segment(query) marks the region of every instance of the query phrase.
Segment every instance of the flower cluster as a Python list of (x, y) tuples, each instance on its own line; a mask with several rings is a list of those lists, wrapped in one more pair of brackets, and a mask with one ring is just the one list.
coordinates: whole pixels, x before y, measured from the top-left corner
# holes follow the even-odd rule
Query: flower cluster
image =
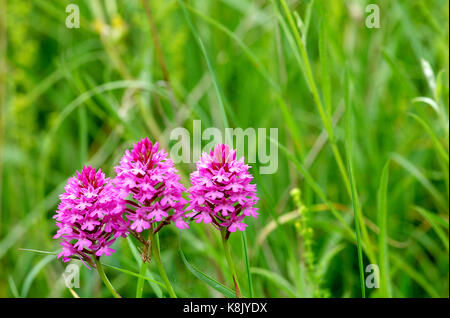
[(93, 167), (85, 166), (81, 172), (76, 171), (76, 176), (69, 178), (65, 188), (65, 193), (60, 195), (60, 203), (55, 217), (58, 230), (54, 238), (61, 240), (60, 245), (64, 248), (57, 258), (62, 257), (64, 262), (68, 262), (71, 258), (76, 257), (92, 265), (91, 256), (96, 257), (104, 255), (108, 256), (115, 251), (110, 247), (119, 236), (126, 237), (128, 230), (128, 223), (123, 217), (125, 206), (125, 201), (121, 200), (116, 189), (110, 179), (105, 177), (101, 170), (96, 171)]
[(152, 223), (159, 222), (161, 226), (174, 222), (177, 227), (181, 229), (188, 228), (188, 224), (184, 221), (184, 207), (187, 201), (181, 196), (185, 190), (184, 186), (179, 182), (180, 178), (175, 168), (171, 159), (167, 158), (167, 153), (163, 150), (158, 150), (158, 143), (152, 144), (146, 137), (134, 145), (132, 151), (127, 150), (121, 160), (120, 165), (115, 168), (117, 175), (114, 182), (120, 190), (122, 199), (131, 195), (132, 200), (127, 200), (129, 207), (126, 208), (126, 216), (131, 222), (130, 229), (139, 233), (145, 229), (149, 229)]
[(186, 215), (193, 218), (197, 224), (201, 222), (214, 224), (219, 228), (225, 228), (230, 232), (235, 232), (237, 229), (243, 231), (248, 225), (242, 222), (245, 216), (258, 217), (257, 208), (253, 208), (258, 199), (256, 193), (256, 185), (250, 183), (253, 178), (248, 172), (249, 166), (244, 163), (244, 157), (236, 161), (236, 150), (230, 150), (227, 144), (219, 144), (209, 153), (203, 153), (201, 158), (197, 165), (197, 170), (191, 174), (191, 180), (192, 186), (189, 190), (190, 200), (190, 207), (187, 209), (193, 211)]
[(226, 240), (230, 232), (243, 231), (248, 226), (243, 221), (246, 216), (258, 217), (258, 209), (254, 207), (257, 202), (256, 185), (250, 183), (253, 178), (249, 171), (250, 166), (244, 164), (244, 158), (236, 159), (236, 151), (223, 144), (218, 145), (209, 153), (203, 153), (197, 165), (197, 170), (191, 174), (192, 187), (188, 190), (189, 202), (182, 196), (186, 189), (180, 182), (180, 178), (172, 161), (164, 150), (158, 148), (158, 143), (152, 144), (146, 137), (133, 146), (133, 150), (127, 150), (115, 170), (117, 175), (114, 179), (106, 178), (104, 173), (89, 166), (84, 168), (68, 180), (55, 216), (58, 229), (54, 238), (59, 239), (63, 251), (57, 256), (67, 262), (73, 258), (79, 258), (86, 264), (94, 265), (93, 260), (103, 255), (109, 256), (115, 251), (110, 247), (118, 237), (125, 237), (130, 233), (145, 245), (143, 250), (148, 252), (152, 242), (143, 238), (140, 233), (148, 229), (154, 233), (158, 232), (163, 226), (173, 223), (180, 229), (188, 228), (187, 218), (193, 219), (196, 223), (211, 223), (217, 228), (224, 231)]

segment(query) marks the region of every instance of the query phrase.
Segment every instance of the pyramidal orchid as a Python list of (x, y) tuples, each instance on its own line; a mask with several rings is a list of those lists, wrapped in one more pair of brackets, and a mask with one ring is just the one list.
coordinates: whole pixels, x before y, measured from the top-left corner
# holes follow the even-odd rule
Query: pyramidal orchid
[(63, 248), (61, 253), (57, 257), (62, 258), (63, 262), (67, 262), (74, 258), (79, 258), (90, 269), (89, 265), (97, 268), (100, 276), (114, 297), (120, 297), (108, 280), (99, 261), (100, 257), (104, 255), (108, 256), (116, 251), (110, 247), (118, 237), (126, 237), (128, 232), (128, 223), (123, 217), (125, 206), (125, 201), (121, 200), (117, 190), (111, 181), (99, 168), (98, 172), (90, 166), (84, 166), (81, 172), (77, 171), (75, 176), (68, 179), (64, 193), (60, 195), (60, 201), (55, 218), (58, 229), (54, 238), (60, 240), (60, 244)]
[(117, 175), (114, 182), (119, 189), (123, 198), (130, 197), (126, 211), (126, 216), (131, 223), (130, 229), (138, 233), (150, 228), (152, 224), (159, 222), (158, 227), (154, 228), (156, 233), (162, 226), (173, 223), (180, 229), (188, 228), (188, 224), (186, 223), (183, 209), (187, 201), (181, 196), (185, 190), (184, 186), (179, 182), (180, 178), (173, 164), (172, 160), (167, 157), (167, 153), (163, 150), (158, 150), (158, 143), (152, 144), (148, 138), (143, 138), (140, 142), (136, 143), (131, 151), (127, 150), (121, 160), (120, 165), (115, 168)]
[(243, 219), (247, 216), (251, 216), (255, 218), (258, 216), (257, 208), (254, 207), (258, 199), (256, 192), (256, 185), (250, 183), (253, 178), (248, 170), (251, 166), (245, 165), (243, 157), (236, 161), (236, 150), (230, 150), (229, 146), (225, 144), (218, 144), (209, 154), (204, 152), (201, 158), (197, 163), (197, 170), (190, 175), (192, 185), (189, 190), (190, 204), (188, 210), (193, 211), (186, 215), (193, 218), (196, 223), (212, 223), (219, 229), (225, 229), (229, 232), (234, 232), (237, 230), (243, 231), (247, 226)]
[(256, 185), (251, 183), (253, 177), (248, 171), (250, 167), (244, 163), (244, 158), (236, 159), (236, 150), (231, 150), (227, 144), (218, 144), (209, 154), (205, 152), (197, 163), (197, 170), (190, 175), (192, 185), (189, 191), (190, 201), (188, 217), (192, 218), (197, 223), (211, 223), (221, 232), (224, 251), (231, 273), (237, 297), (242, 297), (240, 290), (238, 279), (228, 243), (229, 234), (238, 230), (243, 232), (248, 225), (244, 222), (244, 218), (250, 216), (256, 218), (258, 215), (257, 208), (254, 207), (258, 200), (256, 192)]
[[(126, 218), (130, 221), (130, 231), (143, 245), (141, 274), (145, 274), (147, 263), (152, 255), (157, 263), (161, 276), (165, 282), (168, 291), (171, 297), (176, 297), (162, 265), (159, 253), (158, 233), (160, 229), (166, 225), (173, 223), (180, 229), (189, 228), (185, 220), (184, 209), (187, 202), (182, 196), (185, 189), (180, 182), (180, 178), (172, 161), (164, 150), (159, 150), (159, 143), (152, 144), (148, 138), (144, 138), (134, 145), (131, 151), (127, 150), (115, 170), (117, 175), (114, 181), (120, 192), (120, 196), (126, 200), (127, 204), (125, 211)], [(140, 233), (148, 229), (148, 240)]]
[(128, 230), (128, 222), (124, 220), (122, 216), (125, 206), (125, 202), (119, 198), (117, 190), (111, 182), (99, 168), (98, 172), (90, 166), (85, 166), (81, 172), (76, 171), (76, 176), (69, 178), (64, 193), (60, 195), (60, 200), (55, 218), (58, 229), (54, 239), (60, 239), (60, 245), (64, 248), (57, 258), (62, 258), (64, 262), (68, 262), (72, 258), (77, 257), (86, 263), (93, 264), (92, 257), (108, 256), (116, 251), (110, 247), (119, 236), (126, 237)]

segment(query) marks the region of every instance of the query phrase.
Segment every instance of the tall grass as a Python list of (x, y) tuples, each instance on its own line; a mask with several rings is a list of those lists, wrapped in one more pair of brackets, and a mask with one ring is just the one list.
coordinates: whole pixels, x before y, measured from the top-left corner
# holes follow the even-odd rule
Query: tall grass
[[(111, 297), (96, 273), (81, 266), (80, 289), (67, 289), (64, 284), (64, 265), (53, 256), (30, 250), (57, 252), (53, 215), (65, 180), (84, 164), (96, 165), (110, 175), (124, 150), (144, 135), (170, 149), (170, 131), (177, 126), (193, 130), (193, 120), (201, 119), (203, 127), (278, 128), (278, 140), (268, 139), (279, 151), (278, 171), (272, 175), (259, 174), (260, 161), (251, 165), (259, 196), (259, 218), (251, 221), (244, 235), (233, 233), (227, 241), (243, 296), (260, 297), (360, 297), (362, 290), (367, 297), (449, 297), (449, 261), (448, 246), (449, 232), (448, 37), (448, 1), (379, 1), (382, 27), (373, 30), (365, 27), (366, 7), (371, 1), (356, 0), (336, 1), (312, 0), (124, 1), (111, 0), (77, 1), (82, 16), (80, 29), (65, 28), (67, 0), (0, 1), (0, 297)], [(235, 295), (227, 260), (224, 256), (220, 234), (211, 227), (191, 223), (191, 229), (180, 234), (171, 226), (160, 233), (159, 241), (162, 264), (177, 297), (217, 297)], [(103, 268), (112, 285), (122, 297), (166, 297), (170, 296), (154, 261), (144, 267), (132, 238), (115, 242), (116, 254), (102, 258)], [(376, 263), (380, 270), (380, 288), (367, 288), (365, 266)], [(187, 187), (194, 164), (176, 164)], [(298, 188), (302, 197), (296, 202), (290, 192)]]

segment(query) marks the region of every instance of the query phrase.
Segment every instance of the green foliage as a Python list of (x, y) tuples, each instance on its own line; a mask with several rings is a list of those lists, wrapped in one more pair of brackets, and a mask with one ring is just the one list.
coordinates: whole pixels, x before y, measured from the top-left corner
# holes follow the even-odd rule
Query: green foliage
[[(250, 220), (244, 236), (233, 232), (228, 241), (244, 296), (262, 297), (360, 297), (365, 266), (375, 262), (381, 269), (380, 289), (365, 288), (366, 297), (449, 297), (449, 207), (449, 150), (448, 99), (449, 95), (448, 0), (377, 1), (381, 12), (380, 29), (365, 28), (367, 1), (285, 0), (258, 1), (242, 0), (195, 1), (191, 0), (148, 1), (162, 50), (162, 66), (142, 1), (95, 0), (76, 1), (81, 12), (80, 29), (68, 29), (65, 25), (67, 0), (0, 1), (0, 297), (74, 297), (64, 284), (65, 264), (48, 255), (28, 251), (56, 251), (59, 247), (52, 237), (56, 231), (53, 218), (65, 180), (84, 164), (90, 164), (112, 175), (123, 151), (145, 135), (169, 150), (171, 129), (182, 126), (192, 132), (193, 120), (202, 120), (202, 127), (278, 128), (278, 140), (267, 140), (279, 149), (277, 173), (269, 175), (259, 174), (262, 163), (251, 164), (258, 188), (260, 217)], [(234, 295), (219, 232), (210, 226), (191, 223), (191, 229), (183, 231), (183, 250), (178, 244), (178, 230), (168, 227), (160, 232), (161, 262), (178, 297), (221, 297)], [(106, 275), (121, 297), (166, 297), (168, 293), (154, 261), (144, 267), (132, 238), (115, 242), (116, 254), (102, 259)], [(96, 272), (81, 267), (80, 289), (73, 290), (81, 297), (111, 297)], [(176, 164), (187, 187), (193, 164)], [(164, 66), (169, 74), (169, 86), (165, 81)], [(344, 122), (342, 114), (347, 113), (352, 122)], [(298, 189), (297, 196), (289, 196), (292, 189)]]

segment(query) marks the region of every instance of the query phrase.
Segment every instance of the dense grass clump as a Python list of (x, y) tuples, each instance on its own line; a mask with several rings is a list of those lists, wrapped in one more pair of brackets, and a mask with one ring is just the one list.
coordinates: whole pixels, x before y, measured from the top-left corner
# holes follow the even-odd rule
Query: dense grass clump
[[(52, 237), (57, 232), (53, 217), (66, 180), (85, 165), (100, 168), (111, 177), (125, 150), (145, 136), (169, 150), (174, 143), (169, 134), (179, 126), (193, 132), (194, 120), (201, 120), (202, 128), (278, 128), (278, 141), (268, 138), (266, 147), (278, 150), (278, 170), (272, 174), (260, 174), (261, 158), (250, 169), (258, 188), (258, 219), (251, 218), (245, 232), (232, 233), (228, 242), (243, 295), (258, 297), (449, 297), (449, 141), (448, 101), (449, 93), (449, 6), (447, 0), (379, 1), (380, 28), (366, 28), (367, 6), (374, 1), (354, 0), (339, 1), (311, 0), (124, 1), (110, 0), (75, 1), (80, 10), (80, 28), (68, 29), (66, 24), (68, 0), (0, 1), (0, 297), (109, 297), (97, 273), (80, 266), (80, 288), (68, 289), (63, 282), (66, 265), (54, 258), (60, 247)], [(170, 225), (158, 235), (162, 262), (178, 297), (229, 297), (233, 282), (222, 248), (221, 234), (211, 226), (190, 222), (190, 229), (181, 231)], [(102, 258), (107, 277), (122, 296), (166, 297), (167, 293), (158, 282), (162, 281), (154, 262), (145, 269), (134, 237), (114, 242), (115, 255)], [(190, 187), (189, 176), (195, 168), (194, 162), (175, 164), (185, 188)], [(370, 263), (380, 268), (379, 288), (369, 288), (371, 270)]]

